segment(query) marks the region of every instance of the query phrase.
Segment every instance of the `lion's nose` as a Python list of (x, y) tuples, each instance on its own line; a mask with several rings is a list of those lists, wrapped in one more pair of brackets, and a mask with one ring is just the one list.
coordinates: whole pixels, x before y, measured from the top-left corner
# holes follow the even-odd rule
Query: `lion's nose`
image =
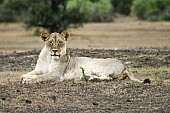
[(51, 51), (53, 51), (55, 53), (59, 51), (56, 49)]

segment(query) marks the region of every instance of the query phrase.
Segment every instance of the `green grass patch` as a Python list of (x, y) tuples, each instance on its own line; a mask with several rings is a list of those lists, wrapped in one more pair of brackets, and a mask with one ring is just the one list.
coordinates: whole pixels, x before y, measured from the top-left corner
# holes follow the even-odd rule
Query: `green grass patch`
[(169, 83), (170, 81), (168, 76), (170, 76), (170, 71), (169, 67), (165, 67), (163, 66), (158, 68), (150, 67), (135, 68), (130, 68), (130, 69), (132, 72), (133, 73), (136, 75), (138, 75), (143, 79), (147, 77), (147, 78), (151, 79), (151, 81), (159, 85), (163, 83)]

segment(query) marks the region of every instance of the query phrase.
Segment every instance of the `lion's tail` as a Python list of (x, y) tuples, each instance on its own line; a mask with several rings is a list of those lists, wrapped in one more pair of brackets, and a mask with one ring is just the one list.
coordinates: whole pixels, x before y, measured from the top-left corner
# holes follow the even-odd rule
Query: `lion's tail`
[(123, 73), (127, 75), (127, 78), (128, 76), (130, 80), (135, 81), (141, 83), (150, 83), (151, 82), (150, 79), (146, 79), (142, 81), (142, 80), (137, 79), (133, 74), (126, 69), (125, 69)]

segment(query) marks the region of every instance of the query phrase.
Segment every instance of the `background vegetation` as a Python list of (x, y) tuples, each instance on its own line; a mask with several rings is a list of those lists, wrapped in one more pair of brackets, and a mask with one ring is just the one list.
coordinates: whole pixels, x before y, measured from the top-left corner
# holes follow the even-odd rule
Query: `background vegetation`
[(46, 28), (49, 32), (57, 31), (59, 32), (64, 30), (71, 26), (78, 26), (85, 22), (112, 22), (116, 14), (127, 15), (133, 15), (140, 19), (144, 20), (155, 21), (166, 20), (170, 20), (170, 0), (1, 0), (0, 3), (0, 22), (22, 22), (28, 27), (35, 27), (39, 28), (42, 27)]
[(165, 20), (170, 20), (170, 0), (133, 0), (133, 5), (131, 7), (132, 11), (132, 15), (133, 14), (139, 18), (139, 19), (146, 20), (154, 21)]

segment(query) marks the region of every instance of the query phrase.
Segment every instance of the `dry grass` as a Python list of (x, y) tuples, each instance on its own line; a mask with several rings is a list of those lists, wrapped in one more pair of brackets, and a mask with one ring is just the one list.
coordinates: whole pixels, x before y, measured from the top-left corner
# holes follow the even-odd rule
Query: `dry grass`
[[(162, 47), (160, 48), (166, 47), (170, 48), (170, 23), (168, 22), (154, 22), (156, 23), (138, 21), (133, 19), (125, 18), (120, 18), (111, 23), (93, 23), (85, 24), (83, 27), (74, 29), (68, 29), (71, 33), (71, 38), (68, 43), (68, 47), (71, 48), (106, 48), (104, 49), (113, 48), (128, 48), (149, 47)], [(5, 54), (9, 53), (13, 51), (25, 51), (35, 49), (39, 49), (43, 47), (43, 44), (41, 40), (38, 36), (34, 36), (33, 34), (33, 30), (25, 30), (22, 24), (13, 23), (11, 24), (0, 24), (0, 50), (1, 54)]]
[(21, 79), (21, 75), (26, 73), (26, 71), (21, 71), (17, 72), (15, 71), (11, 72), (13, 71), (10, 71), (6, 72), (0, 72), (0, 77), (1, 77), (0, 81), (0, 85), (3, 85), (14, 82), (22, 80)]
[(31, 30), (27, 30), (24, 28), (22, 24), (15, 23), (12, 23), (8, 24), (0, 24), (0, 41), (1, 39), (0, 44), (0, 51), (4, 53), (4, 54), (15, 51), (19, 51), (17, 52), (31, 50), (43, 46), (43, 43), (42, 45), (41, 40), (37, 37), (32, 35), (33, 33), (33, 31)]

